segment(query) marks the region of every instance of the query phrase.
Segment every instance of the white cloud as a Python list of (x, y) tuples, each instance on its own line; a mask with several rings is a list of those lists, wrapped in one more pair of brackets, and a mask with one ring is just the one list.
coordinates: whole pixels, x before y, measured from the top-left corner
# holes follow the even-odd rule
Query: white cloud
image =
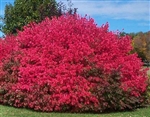
[[(115, 19), (122, 19), (139, 20), (143, 20), (147, 21), (150, 20), (150, 2), (148, 1), (132, 1), (128, 2), (118, 1), (119, 0), (114, 1), (108, 0), (110, 1), (98, 0), (90, 0), (92, 1), (86, 0), (72, 0), (72, 1), (74, 5), (72, 6), (78, 8), (78, 12), (83, 15), (87, 14), (91, 16), (95, 15), (100, 16), (109, 17)], [(64, 0), (63, 2), (65, 2)]]

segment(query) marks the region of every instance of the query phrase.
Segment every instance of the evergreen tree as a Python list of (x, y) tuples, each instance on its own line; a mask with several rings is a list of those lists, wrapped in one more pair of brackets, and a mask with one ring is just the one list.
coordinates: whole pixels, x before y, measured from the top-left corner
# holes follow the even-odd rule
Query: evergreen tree
[[(40, 22), (47, 17), (52, 18), (50, 17), (54, 16), (58, 17), (63, 14), (66, 9), (63, 8), (65, 8), (63, 3), (59, 4), (54, 0), (15, 0), (14, 5), (8, 4), (7, 6), (6, 4), (5, 11), (4, 20), (4, 24), (1, 28), (2, 32), (4, 32), (6, 34), (16, 34), (17, 32), (17, 30), (22, 30), (22, 27), (26, 25), (31, 22), (36, 22), (36, 23)], [(69, 11), (74, 11), (70, 8), (68, 12), (71, 13), (73, 13)], [(76, 9), (73, 10), (75, 11), (74, 14), (76, 11)], [(71, 2), (71, 0), (67, 1), (70, 2)]]

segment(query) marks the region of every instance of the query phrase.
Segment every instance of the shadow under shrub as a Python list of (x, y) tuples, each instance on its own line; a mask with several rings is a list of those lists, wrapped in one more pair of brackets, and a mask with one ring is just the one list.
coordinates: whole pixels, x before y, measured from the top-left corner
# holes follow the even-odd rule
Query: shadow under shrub
[[(32, 23), (25, 27), (24, 26), (24, 31), (18, 33), (16, 37), (7, 36), (5, 39), (0, 41), (1, 48), (0, 49), (0, 103), (10, 105), (17, 107), (21, 107), (30, 108), (38, 111), (53, 112), (51, 111), (66, 112), (100, 112), (124, 110), (129, 109), (131, 110), (144, 105), (147, 101), (148, 78), (146, 74), (146, 69), (141, 68), (143, 64), (136, 54), (130, 54), (131, 49), (132, 50), (130, 38), (128, 36), (120, 37), (116, 34), (108, 30), (108, 23), (98, 28), (93, 19), (89, 19), (75, 15), (73, 16), (65, 15), (58, 18), (54, 18), (51, 20), (47, 18), (42, 22), (38, 24)], [(5, 49), (9, 47), (7, 51)]]

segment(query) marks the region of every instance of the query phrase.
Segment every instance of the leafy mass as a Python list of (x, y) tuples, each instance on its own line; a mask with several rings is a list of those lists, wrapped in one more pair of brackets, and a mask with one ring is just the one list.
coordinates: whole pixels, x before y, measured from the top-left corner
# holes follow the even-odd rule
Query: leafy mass
[(10, 105), (12, 106), (29, 108), (40, 111), (53, 112), (51, 111), (68, 112), (103, 112), (109, 110), (117, 110), (134, 109), (146, 103), (147, 99), (146, 93), (148, 85), (147, 83), (148, 79), (146, 75), (146, 70), (142, 68), (143, 64), (136, 54), (131, 54), (130, 51), (132, 50), (131, 41), (129, 36), (118, 36), (120, 35), (108, 30), (108, 23), (99, 27), (93, 22), (95, 21), (91, 18), (81, 17), (77, 15), (64, 15), (58, 18), (54, 17), (51, 20), (47, 18), (39, 24), (32, 23), (24, 27), (24, 31), (20, 31), (17, 36), (6, 36), (5, 40), (0, 39), (0, 104)]

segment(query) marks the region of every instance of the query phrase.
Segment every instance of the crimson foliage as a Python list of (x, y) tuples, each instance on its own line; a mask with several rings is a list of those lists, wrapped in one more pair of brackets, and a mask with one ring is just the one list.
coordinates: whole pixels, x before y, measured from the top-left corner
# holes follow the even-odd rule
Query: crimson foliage
[(25, 107), (40, 111), (45, 111), (49, 112), (54, 111), (67, 112), (65, 111), (74, 112), (103, 112), (109, 110), (118, 110), (133, 109), (144, 104), (146, 102), (147, 80), (146, 71), (142, 67), (142, 63), (136, 54), (130, 54), (131, 49), (132, 50), (130, 38), (128, 36), (120, 37), (116, 34), (108, 30), (108, 23), (99, 27), (95, 24), (93, 19), (84, 17), (66, 15), (58, 18), (53, 18), (52, 20), (46, 19), (39, 24), (32, 23), (25, 27), (24, 26), (24, 31), (18, 33), (16, 37), (7, 36), (4, 40), (0, 40), (0, 103), (10, 105), (17, 107)]

